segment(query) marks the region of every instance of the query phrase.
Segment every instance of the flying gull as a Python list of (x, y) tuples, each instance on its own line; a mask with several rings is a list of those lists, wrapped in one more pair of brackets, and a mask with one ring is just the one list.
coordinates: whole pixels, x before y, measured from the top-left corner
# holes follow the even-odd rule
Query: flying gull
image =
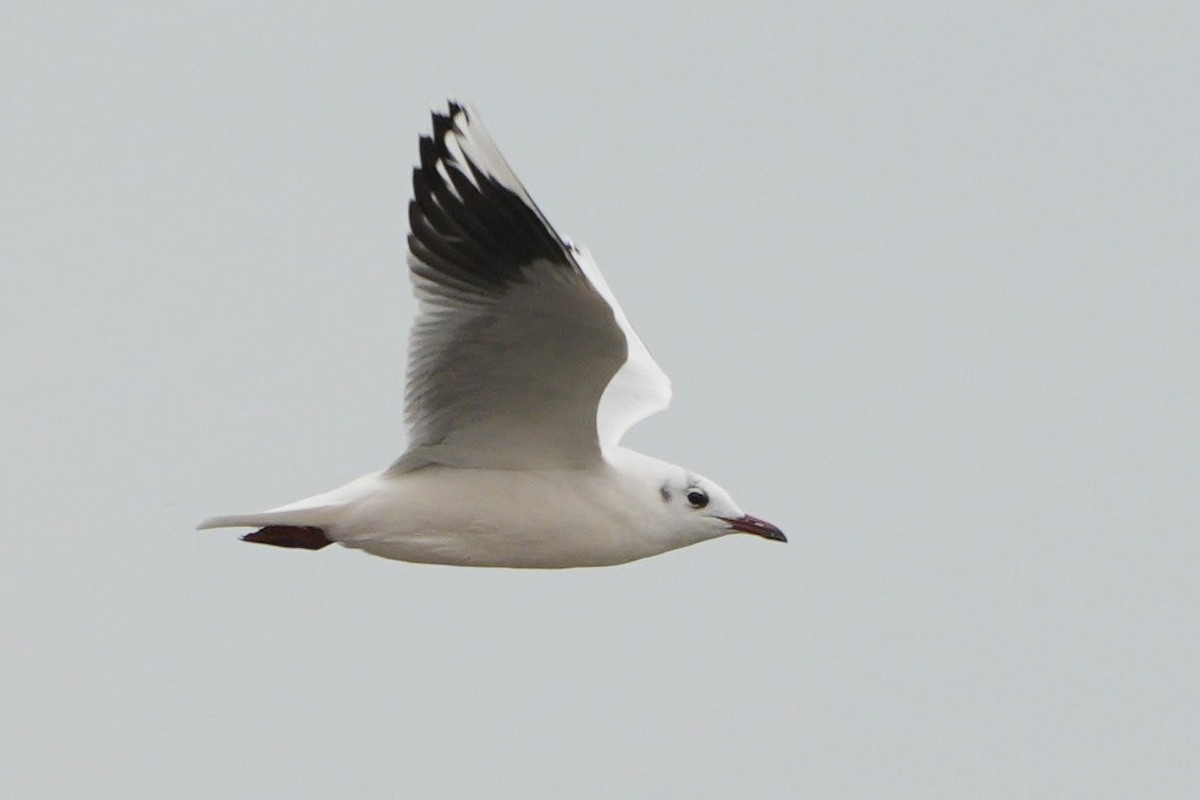
[(331, 491), (264, 512), (213, 517), (198, 528), (255, 527), (245, 541), (316, 550), (334, 542), (383, 557), (413, 562), (496, 567), (561, 568), (620, 564), (740, 531), (784, 543), (785, 536), (776, 526), (743, 512), (724, 489), (698, 474), (620, 446), (622, 435), (637, 422), (668, 407), (671, 385), (629, 323), (589, 253), (556, 233), (507, 163), (472, 109), (451, 101), (446, 114), (434, 113), (432, 135), (420, 138), (420, 166), (414, 170), (407, 260), (420, 310), (410, 335), (405, 410), (410, 447), (394, 464)]

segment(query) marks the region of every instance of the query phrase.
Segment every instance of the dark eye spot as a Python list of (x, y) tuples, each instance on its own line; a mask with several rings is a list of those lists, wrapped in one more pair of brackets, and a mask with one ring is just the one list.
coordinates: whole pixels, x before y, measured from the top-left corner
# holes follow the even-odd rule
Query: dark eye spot
[(686, 497), (690, 505), (694, 508), (703, 508), (709, 503), (709, 498), (707, 494), (701, 490), (697, 489), (690, 489), (687, 493)]

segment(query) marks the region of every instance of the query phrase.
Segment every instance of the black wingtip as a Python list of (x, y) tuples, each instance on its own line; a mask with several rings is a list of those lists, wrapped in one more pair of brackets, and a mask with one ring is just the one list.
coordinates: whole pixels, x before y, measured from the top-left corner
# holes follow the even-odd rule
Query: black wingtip
[(432, 125), (432, 138), (437, 146), (441, 147), (445, 136), (453, 127), (451, 114), (444, 114), (436, 110), (431, 113)]
[[(571, 252), (522, 189), (517, 192), (476, 160), (479, 154), (461, 146), (476, 136), (487, 138), (478, 122), (471, 120), (469, 107), (453, 99), (447, 100), (447, 112), (432, 111), (432, 132), (419, 138), (420, 165), (413, 171), (413, 199), (409, 206), (409, 252), (428, 268), (426, 277), (436, 280), (439, 273), (460, 286), (490, 293), (502, 292), (506, 285), (522, 281), (522, 268), (540, 258), (572, 269)], [(497, 153), (503, 173), (512, 173)]]

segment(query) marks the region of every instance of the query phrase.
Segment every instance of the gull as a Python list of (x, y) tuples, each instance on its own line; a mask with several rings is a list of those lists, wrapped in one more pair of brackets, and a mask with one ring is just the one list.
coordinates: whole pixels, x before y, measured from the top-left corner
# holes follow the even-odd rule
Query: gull
[(335, 543), (386, 558), (419, 563), (520, 568), (565, 568), (621, 564), (740, 531), (785, 543), (780, 528), (743, 512), (725, 490), (704, 476), (620, 446), (620, 439), (633, 424), (668, 407), (671, 384), (631, 326), (589, 253), (556, 233), (509, 166), (472, 108), (450, 101), (447, 113), (432, 113), (432, 134), (420, 138), (420, 165), (414, 169), (407, 262), (419, 309), (409, 341), (405, 410), (410, 446), (394, 464), (328, 492), (264, 512), (213, 517), (197, 528), (256, 527), (244, 541), (314, 550)]

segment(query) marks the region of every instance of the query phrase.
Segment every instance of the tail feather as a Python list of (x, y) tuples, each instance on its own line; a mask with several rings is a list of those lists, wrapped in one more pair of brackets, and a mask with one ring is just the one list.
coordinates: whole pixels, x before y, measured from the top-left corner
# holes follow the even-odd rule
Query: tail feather
[(206, 519), (197, 526), (197, 530), (234, 527), (252, 527), (257, 528), (270, 526), (323, 527), (329, 523), (329, 515), (325, 509), (299, 509), (295, 510), (281, 509), (266, 512), (219, 516)]

